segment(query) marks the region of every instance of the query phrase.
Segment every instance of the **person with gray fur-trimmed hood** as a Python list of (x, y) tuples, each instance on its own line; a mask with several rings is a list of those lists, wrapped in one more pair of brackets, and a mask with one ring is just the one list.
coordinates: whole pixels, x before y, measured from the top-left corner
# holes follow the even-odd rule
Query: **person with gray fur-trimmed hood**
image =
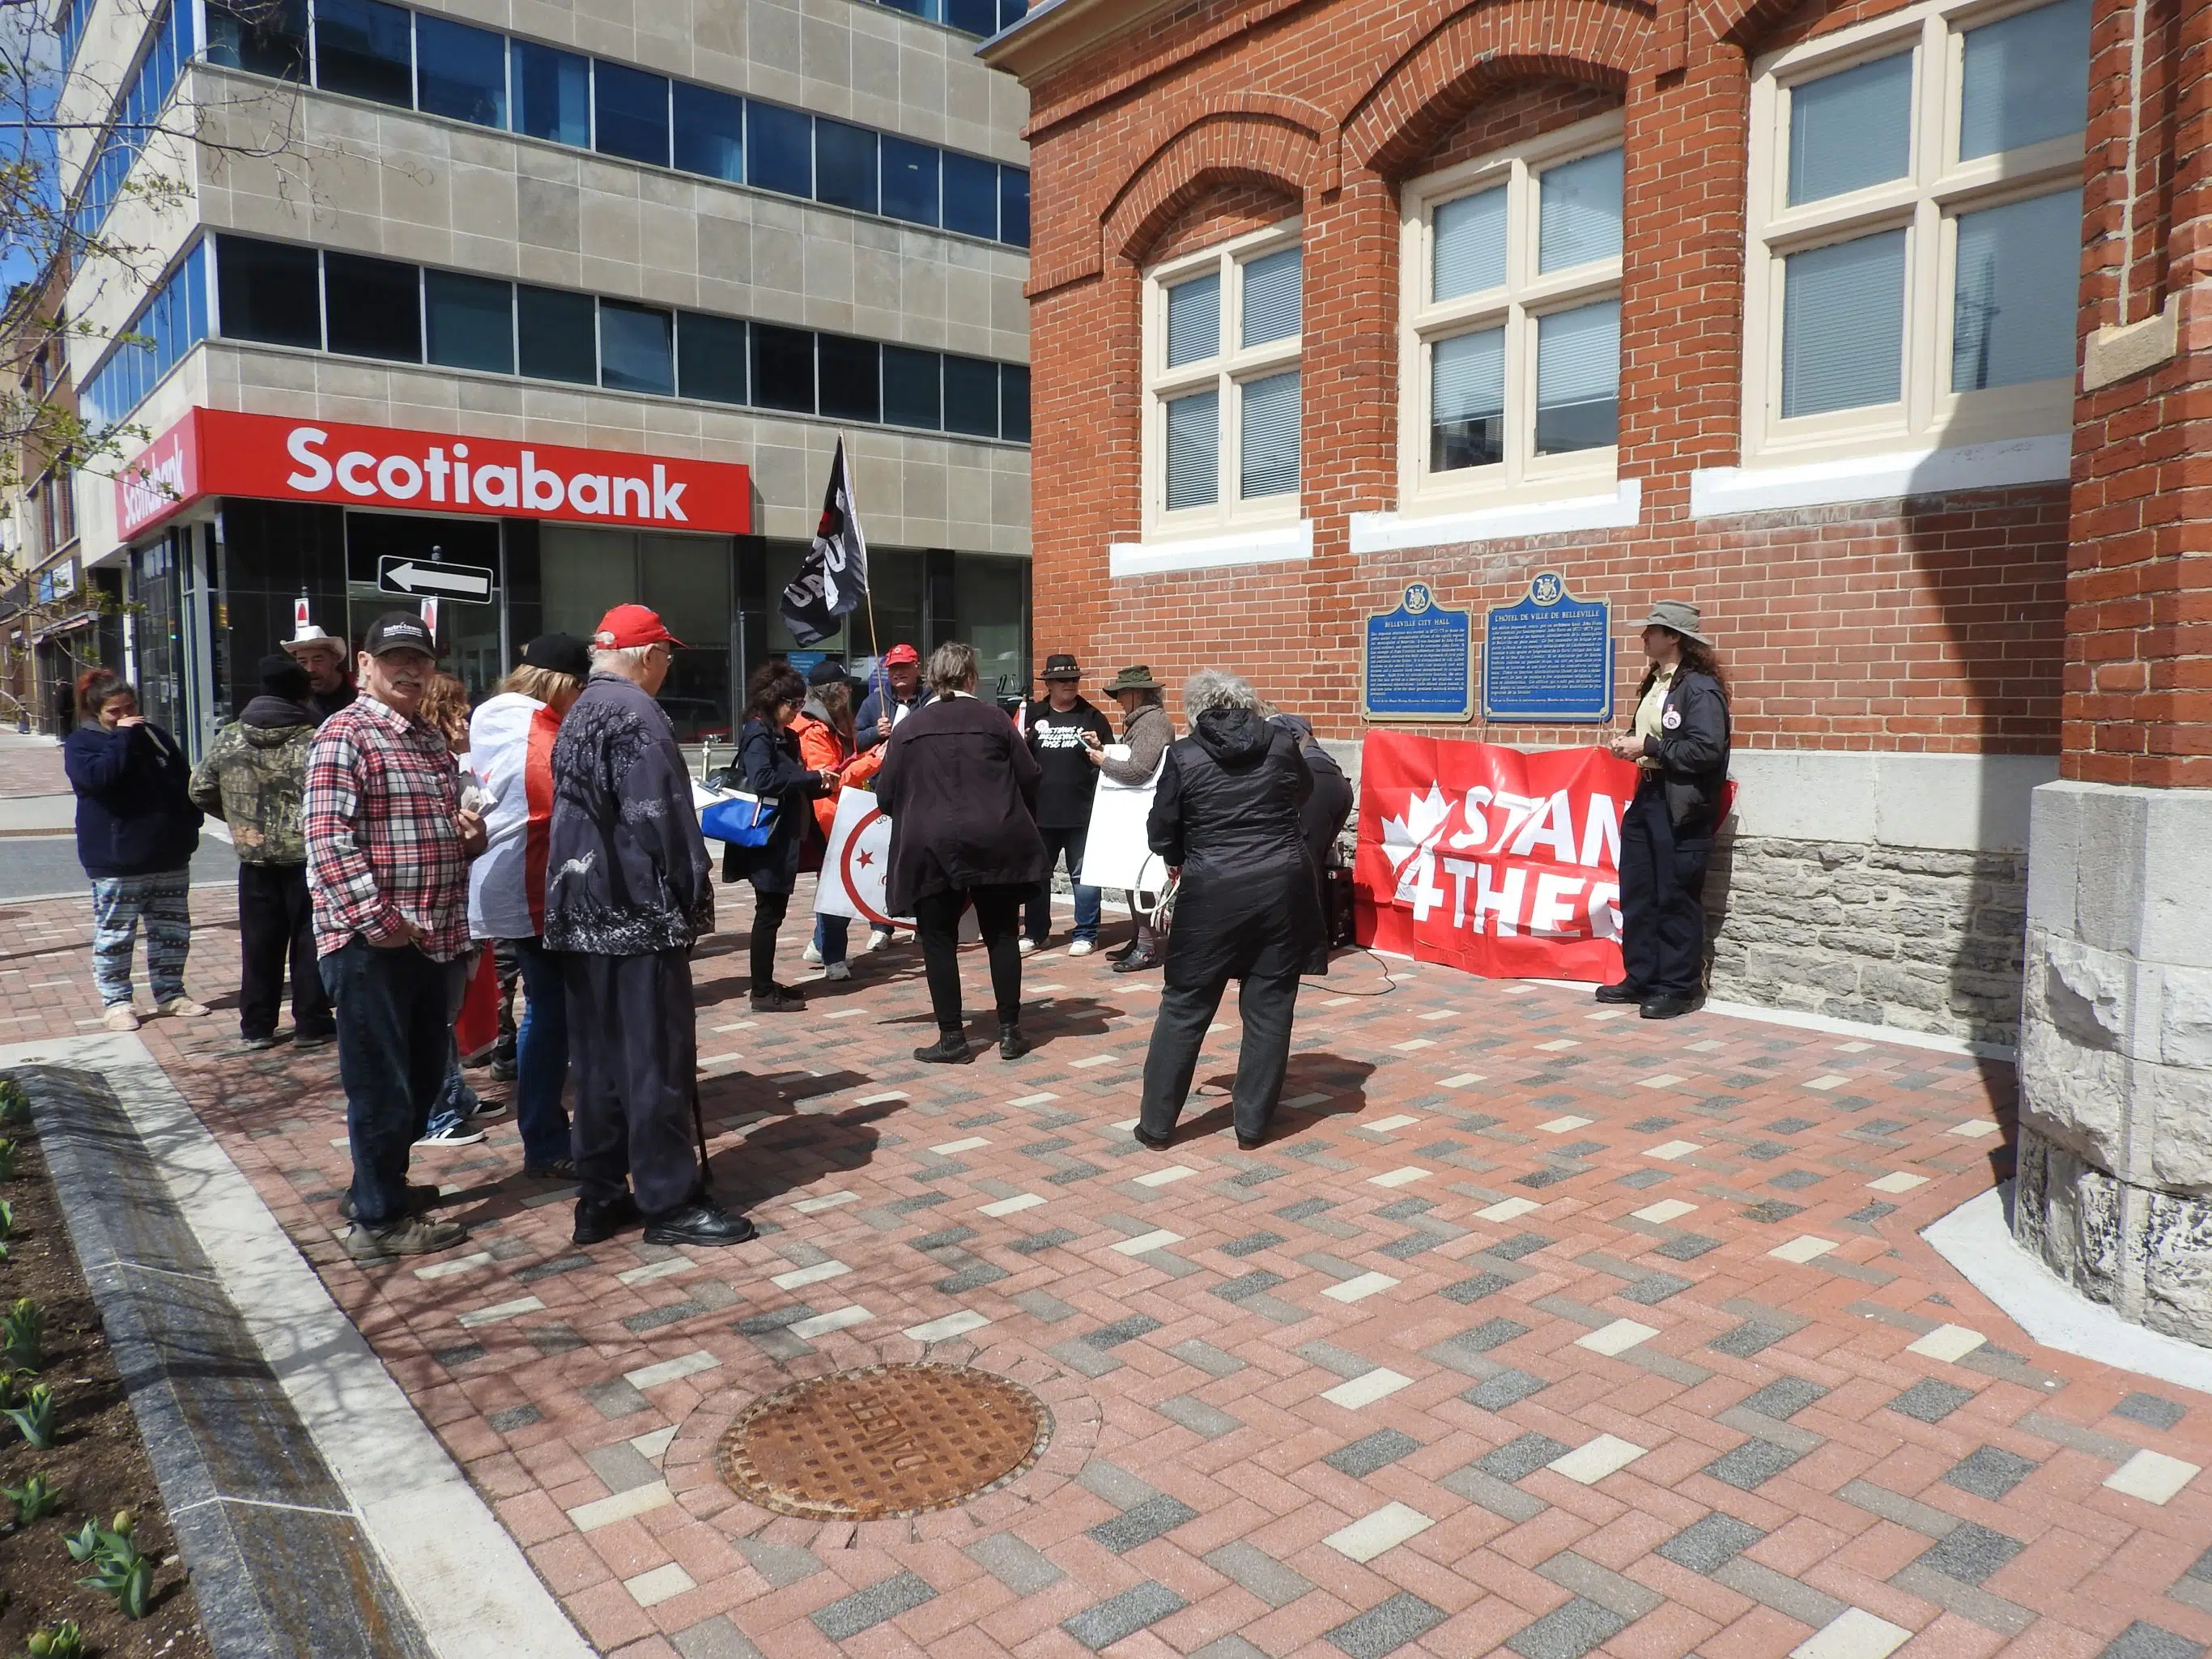
[(711, 870), (685, 765), (669, 718), (654, 700), (679, 642), (647, 606), (624, 604), (608, 612), (592, 637), (592, 675), (563, 720), (550, 757), (554, 800), (548, 836), (544, 948), (561, 954), (577, 1089), (572, 1139), (579, 1182), (574, 1236), (579, 1245), (599, 1243), (642, 1218), (648, 1243), (722, 1245), (745, 1242), (757, 1230), (706, 1196), (695, 1153), (696, 1014), (688, 951), (715, 920)]
[(289, 960), (295, 1041), (301, 1047), (320, 1046), (336, 1038), (331, 1001), (319, 971), (301, 808), (308, 755), (320, 719), (308, 706), (310, 673), (289, 654), (270, 654), (258, 664), (262, 692), (247, 702), (237, 720), (222, 727), (190, 778), (187, 792), (196, 807), (226, 819), (240, 865), (238, 887), (241, 964), (240, 1019), (242, 1046), (252, 1051), (271, 1048)]

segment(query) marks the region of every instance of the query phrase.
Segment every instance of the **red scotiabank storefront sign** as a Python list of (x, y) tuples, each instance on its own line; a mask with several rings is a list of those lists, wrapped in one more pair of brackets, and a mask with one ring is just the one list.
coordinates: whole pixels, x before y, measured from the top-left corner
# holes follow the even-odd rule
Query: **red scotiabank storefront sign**
[(752, 526), (750, 472), (745, 465), (542, 445), (468, 435), (360, 426), (195, 408), (153, 441), (118, 477), (115, 484), (118, 532), (126, 540), (204, 496), (233, 496), (720, 533), (749, 533)]
[(1532, 753), (1492, 744), (1372, 731), (1364, 743), (1355, 874), (1357, 935), (1361, 943), (1492, 977), (1546, 977), (1607, 982), (1621, 978), (1618, 870), (1620, 818), (1636, 789), (1638, 768), (1597, 748)]

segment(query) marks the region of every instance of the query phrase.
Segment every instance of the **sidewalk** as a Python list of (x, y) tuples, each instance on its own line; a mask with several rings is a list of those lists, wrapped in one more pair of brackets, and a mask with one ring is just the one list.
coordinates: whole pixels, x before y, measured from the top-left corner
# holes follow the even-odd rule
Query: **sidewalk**
[[(468, 1249), (410, 1267), (352, 1265), (332, 1234), (347, 1164), (333, 1055), (236, 1054), (233, 1018), (149, 1024), (143, 1037), (595, 1646), (629, 1659), (799, 1659), (817, 1655), (1383, 1656), (1753, 1659), (1803, 1650), (1809, 1659), (1996, 1654), (2195, 1659), (2212, 1633), (2212, 1410), (2200, 1396), (2033, 1346), (1917, 1236), (2009, 1170), (2009, 1066), (1705, 1014), (1655, 1026), (1551, 986), (1497, 984), (1353, 954), (1303, 993), (1285, 1115), (1259, 1152), (1236, 1151), (1224, 1094), (1237, 1031), (1226, 1010), (1177, 1145), (1154, 1154), (1127, 1135), (1158, 981), (1048, 951), (1025, 964), (1034, 1055), (933, 1069), (907, 1058), (931, 1026), (911, 951), (863, 960), (849, 983), (811, 985), (805, 1015), (750, 1019), (742, 996), (744, 890), (721, 890), (724, 927), (696, 962), (705, 1103), (719, 1185), (762, 1224), (761, 1242), (722, 1253), (569, 1244), (568, 1193), (523, 1182), (510, 1112), (484, 1144), (416, 1158), (474, 1231)], [(715, 1443), (744, 1404), (822, 1370), (927, 1355), (1017, 1377), (1050, 1405), (1053, 1439), (1028, 1474), (962, 1507), (906, 1521), (822, 1525), (749, 1507), (719, 1481)], [(0, 918), (1, 1041), (94, 1029), (82, 906), (34, 904)], [(204, 998), (234, 984), (234, 937), (212, 926), (197, 936), (191, 980)]]

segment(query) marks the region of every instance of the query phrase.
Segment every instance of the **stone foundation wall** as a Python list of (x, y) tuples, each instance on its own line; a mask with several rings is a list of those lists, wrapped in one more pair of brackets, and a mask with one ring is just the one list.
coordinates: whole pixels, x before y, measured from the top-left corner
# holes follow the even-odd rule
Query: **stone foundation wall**
[(2004, 1045), (2017, 1042), (2027, 863), (2025, 853), (1929, 850), (1876, 844), (1746, 836), (1717, 845), (1706, 891), (1712, 950), (1711, 994), (1719, 998)]

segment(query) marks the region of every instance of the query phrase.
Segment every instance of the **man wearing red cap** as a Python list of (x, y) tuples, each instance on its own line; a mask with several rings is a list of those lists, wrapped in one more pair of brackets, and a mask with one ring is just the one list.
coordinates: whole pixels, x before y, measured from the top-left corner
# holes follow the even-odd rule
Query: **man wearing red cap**
[(574, 1236), (579, 1244), (598, 1243), (642, 1218), (647, 1243), (720, 1246), (754, 1237), (753, 1225), (705, 1196), (692, 1137), (691, 1098), (696, 1079), (696, 1020), (688, 951), (714, 924), (712, 875), (682, 754), (668, 717), (654, 700), (680, 644), (651, 609), (627, 604), (608, 611), (592, 639), (592, 675), (562, 724), (550, 758), (554, 801), (548, 836), (544, 947), (562, 956), (577, 1089), (573, 1137), (579, 1184)]
[(915, 646), (898, 642), (883, 655), (882, 666), (887, 684), (878, 684), (864, 700), (855, 720), (858, 751), (866, 752), (886, 741), (897, 723), (920, 702), (921, 696), (920, 658)]

